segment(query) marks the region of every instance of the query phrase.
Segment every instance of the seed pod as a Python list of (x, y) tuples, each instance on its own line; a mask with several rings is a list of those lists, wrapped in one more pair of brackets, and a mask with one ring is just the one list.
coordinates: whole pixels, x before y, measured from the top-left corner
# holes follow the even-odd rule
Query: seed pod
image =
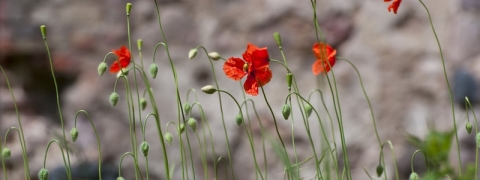
[(287, 120), (290, 115), (291, 111), (291, 109), (289, 105), (288, 104), (284, 104), (283, 108), (282, 109), (282, 114), (285, 120)]
[(71, 137), (73, 142), (75, 142), (77, 140), (79, 132), (78, 132), (77, 128), (73, 128), (70, 132)]

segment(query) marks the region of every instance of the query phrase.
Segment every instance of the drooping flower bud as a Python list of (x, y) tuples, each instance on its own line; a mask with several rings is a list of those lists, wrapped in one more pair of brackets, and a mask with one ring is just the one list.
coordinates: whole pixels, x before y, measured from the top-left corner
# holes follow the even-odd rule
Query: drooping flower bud
[(283, 108), (282, 109), (282, 114), (285, 120), (287, 120), (290, 115), (291, 111), (291, 109), (289, 105), (288, 104), (284, 104)]
[(154, 63), (150, 65), (149, 71), (152, 78), (155, 79), (157, 75), (158, 71), (158, 66)]
[(185, 114), (189, 114), (191, 110), (191, 106), (187, 101), (184, 105), (184, 110)]
[(196, 56), (198, 52), (197, 48), (192, 49), (190, 50), (188, 55), (189, 57), (189, 59), (193, 59), (195, 56), (196, 58)]
[(243, 124), (243, 118), (241, 113), (240, 113), (236, 115), (235, 120), (237, 125), (239, 126)]
[(192, 129), (193, 132), (196, 132), (197, 124), (197, 120), (194, 118), (189, 118), (187, 122), (188, 126)]
[(293, 77), (292, 73), (288, 72), (286, 75), (286, 78), (288, 89), (290, 89), (292, 84), (292, 75)]
[(413, 172), (412, 172), (409, 178), (409, 180), (419, 180), (419, 177), (417, 173)]
[(112, 106), (116, 106), (119, 99), (119, 97), (118, 93), (114, 92), (112, 92), (109, 98), (110, 102)]
[(129, 15), (131, 10), (132, 4), (131, 3), (127, 3), (126, 6), (126, 14)]
[(48, 180), (49, 175), (49, 171), (47, 169), (43, 168), (39, 171), (38, 176), (39, 180)]
[(208, 52), (208, 55), (212, 60), (216, 61), (220, 59), (221, 57), (219, 53), (217, 52), (210, 52), (209, 54)]
[(3, 147), (2, 154), (3, 159), (7, 160), (8, 159), (11, 157), (11, 152), (9, 148), (5, 147), (4, 149)]
[(281, 51), (282, 49), (282, 43), (280, 34), (277, 32), (276, 31), (273, 35), (276, 43), (278, 46)]
[(142, 110), (145, 110), (147, 106), (147, 102), (145, 98), (143, 96), (140, 100), (140, 105)]
[(202, 86), (201, 91), (208, 94), (212, 94), (216, 92), (217, 90), (214, 86), (210, 85), (208, 85), (203, 87)]
[(43, 39), (46, 39), (46, 30), (47, 32), (46, 27), (45, 25), (41, 25), (40, 28)]
[(469, 135), (472, 131), (472, 124), (469, 122), (467, 122), (466, 126), (466, 130)]
[(118, 176), (116, 180), (126, 180), (124, 178), (120, 176), (119, 178)]
[(311, 105), (309, 104), (305, 104), (304, 107), (307, 119), (309, 117), (310, 117), (311, 114), (313, 109)]
[(476, 143), (478, 148), (480, 148), (480, 133), (477, 133), (476, 138)]
[(99, 76), (101, 76), (106, 72), (107, 68), (107, 64), (105, 62), (101, 62), (98, 66), (98, 68), (97, 68)]
[(164, 137), (166, 142), (170, 145), (171, 145), (173, 140), (173, 136), (168, 132), (166, 133), (165, 133)]
[(376, 169), (377, 176), (380, 177), (383, 173), (384, 169), (382, 165), (379, 164)]
[(185, 130), (185, 125), (182, 123), (181, 123), (178, 128), (179, 135), (180, 134), (182, 134)]
[(78, 137), (79, 132), (78, 132), (77, 128), (74, 127), (70, 132), (71, 137), (73, 142), (77, 142), (76, 141)]
[(145, 141), (144, 140), (141, 144), (140, 148), (142, 152), (145, 157), (148, 156), (149, 146), (149, 144)]

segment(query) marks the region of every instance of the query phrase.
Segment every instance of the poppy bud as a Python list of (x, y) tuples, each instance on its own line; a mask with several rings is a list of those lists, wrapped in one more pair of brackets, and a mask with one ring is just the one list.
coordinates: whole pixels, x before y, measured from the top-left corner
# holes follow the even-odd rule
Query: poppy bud
[(380, 177), (382, 174), (384, 170), (383, 166), (382, 165), (378, 165), (376, 169), (377, 176)]
[(166, 133), (165, 133), (164, 137), (166, 142), (170, 145), (171, 145), (173, 140), (173, 136), (168, 132)]
[(2, 154), (3, 159), (7, 159), (6, 160), (10, 158), (11, 157), (11, 153), (10, 149), (5, 147), (4, 149), (3, 147)]
[(153, 79), (155, 79), (157, 75), (158, 71), (158, 67), (154, 62), (152, 65), (151, 63), (149, 70), (150, 70), (150, 74)]
[(417, 173), (413, 172), (412, 172), (409, 178), (409, 180), (419, 180), (419, 177)]
[(38, 176), (39, 180), (48, 180), (49, 175), (49, 171), (47, 169), (43, 168), (39, 171)]
[(212, 94), (216, 92), (217, 91), (215, 87), (211, 85), (208, 85), (203, 87), (202, 86), (201, 91), (203, 91), (204, 93), (211, 94)]
[(197, 124), (197, 120), (193, 118), (189, 118), (187, 122), (188, 126), (194, 131), (192, 132), (196, 132)]
[(467, 122), (466, 126), (466, 130), (468, 134), (470, 134), (472, 130), (472, 126), (470, 122)]
[(178, 130), (179, 134), (182, 134), (185, 130), (185, 126), (183, 123), (179, 125)]
[(130, 71), (126, 68), (122, 68), (117, 74), (117, 78), (121, 77), (122, 76), (127, 76), (129, 72)]
[(143, 43), (142, 39), (138, 39), (137, 42), (137, 46), (139, 51), (143, 50), (142, 49)]
[(195, 56), (196, 58), (196, 56), (198, 52), (199, 51), (195, 48), (196, 49), (192, 49), (190, 50), (188, 55), (189, 59), (193, 59)]
[(282, 46), (281, 37), (279, 33), (277, 32), (276, 31), (273, 35), (276, 43), (278, 46), (280, 50), (282, 50)]
[(145, 141), (144, 140), (141, 144), (140, 148), (142, 152), (145, 157), (148, 155), (149, 148), (149, 144)]
[(109, 98), (110, 102), (112, 106), (116, 106), (117, 102), (118, 102), (119, 96), (116, 92), (112, 92), (112, 93)]
[(129, 15), (131, 10), (132, 4), (131, 3), (127, 3), (126, 6), (126, 14)]
[(237, 116), (235, 118), (236, 123), (238, 126), (242, 125), (243, 121), (242, 114), (241, 113), (237, 114)]
[(218, 52), (212, 52), (208, 53), (208, 55), (211, 59), (216, 61), (220, 59), (221, 57)]
[(126, 180), (124, 178), (120, 176), (121, 177), (119, 177), (115, 180)]
[(292, 75), (293, 77), (292, 73), (288, 72), (286, 75), (286, 79), (288, 88), (290, 89), (292, 84)]
[(43, 39), (46, 39), (46, 26), (45, 25), (41, 25), (40, 28)]
[(310, 117), (311, 114), (313, 109), (311, 105), (309, 104), (305, 104), (304, 108), (305, 110), (306, 116), (307, 118)]
[(184, 112), (187, 114), (189, 114), (191, 110), (191, 106), (187, 101), (184, 105)]
[(476, 138), (476, 143), (478, 148), (480, 148), (480, 133), (477, 133)]
[(145, 98), (142, 97), (140, 100), (140, 105), (142, 110), (145, 110), (147, 106), (147, 102)]
[(98, 68), (97, 68), (99, 76), (101, 76), (106, 72), (107, 68), (107, 64), (105, 62), (101, 62), (98, 66)]
[(71, 137), (73, 142), (75, 142), (77, 140), (79, 132), (78, 132), (77, 128), (74, 127), (70, 132)]
[(283, 108), (282, 109), (282, 114), (285, 119), (286, 121), (290, 115), (291, 109), (289, 105), (288, 104), (284, 104)]

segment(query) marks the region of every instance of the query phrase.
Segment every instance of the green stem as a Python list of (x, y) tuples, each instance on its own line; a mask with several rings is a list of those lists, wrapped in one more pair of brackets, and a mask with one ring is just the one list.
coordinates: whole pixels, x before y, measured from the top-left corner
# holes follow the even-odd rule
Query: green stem
[[(478, 123), (476, 115), (474, 111), (473, 112), (473, 108), (468, 98), (466, 97), (465, 96), (465, 100), (469, 107), (470, 107), (470, 111), (471, 111), (474, 117), (475, 123), (475, 129), (477, 135), (479, 132), (478, 127)], [(474, 148), (476, 149), (475, 164), (475, 174), (474, 179), (477, 179), (478, 175), (478, 160), (479, 148)], [(468, 111), (467, 109), (467, 113), (468, 115)]]
[(415, 172), (414, 169), (413, 163), (415, 155), (419, 152), (421, 152), (424, 156), (425, 160), (425, 164), (427, 168), (427, 170), (429, 169), (428, 166), (429, 168), (427, 157), (425, 153), (421, 150), (416, 150), (413, 154), (411, 160), (411, 171), (414, 172)]
[[(67, 174), (67, 175), (69, 178), (71, 180), (71, 174), (70, 176), (69, 172), (67, 168), (70, 166), (68, 166), (65, 158), (64, 151), (61, 144), (58, 140), (51, 140), (48, 144), (45, 152), (44, 159), (43, 168), (47, 167), (46, 166), (46, 164), (47, 154), (50, 146), (54, 141), (58, 145), (61, 151), (62, 157), (64, 164)], [(67, 150), (66, 150), (67, 152), (69, 151)]]
[(131, 152), (127, 152), (123, 154), (120, 160), (119, 165), (119, 177), (121, 177), (121, 167), (123, 160), (126, 155), (131, 155), (133, 159), (134, 158), (135, 160), (134, 154), (131, 153)]
[(100, 143), (101, 145), (97, 131), (88, 113), (84, 110), (78, 110), (75, 117), (75, 123), (74, 121), (75, 126), (73, 127), (76, 127), (77, 118), (79, 113), (84, 113), (87, 117), (91, 124), (94, 131), (97, 142), (98, 149), (99, 155), (99, 160), (98, 164), (99, 168), (98, 172), (99, 174), (99, 180), (101, 180), (102, 179), (101, 174), (101, 165), (102, 157), (101, 148)]
[(427, 7), (423, 2), (424, 1), (420, 0), (418, 1), (422, 4), (426, 11), (428, 15), (429, 21), (438, 46), (442, 62), (443, 69), (444, 73), (444, 77), (446, 81), (447, 87), (449, 92), (452, 114), (454, 129), (456, 141), (457, 151), (457, 155), (459, 168), (459, 172), (460, 178), (462, 175), (462, 171), (461, 164), (462, 166), (460, 155), (460, 149), (456, 122), (455, 118), (454, 101), (453, 99), (451, 87), (448, 79), (445, 62), (442, 49), (437, 35), (434, 27), (430, 13)]

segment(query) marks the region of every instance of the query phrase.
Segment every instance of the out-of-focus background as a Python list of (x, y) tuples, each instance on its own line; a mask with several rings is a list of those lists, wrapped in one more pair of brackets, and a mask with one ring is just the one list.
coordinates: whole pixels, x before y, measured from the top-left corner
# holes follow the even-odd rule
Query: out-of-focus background
[[(6, 71), (17, 101), (24, 130), (32, 177), (42, 167), (45, 149), (49, 140), (61, 138), (61, 126), (57, 108), (54, 88), (46, 52), (39, 29), (40, 25), (45, 24), (60, 95), (60, 101), (67, 134), (74, 125), (75, 114), (79, 109), (87, 110), (99, 133), (106, 173), (115, 179), (115, 169), (122, 154), (132, 150), (128, 134), (129, 130), (123, 83), (117, 88), (121, 97), (118, 107), (111, 107), (107, 98), (113, 90), (115, 75), (107, 73), (100, 78), (97, 73), (97, 66), (109, 51), (128, 44), (125, 11), (125, 3), (132, 2), (131, 22), (132, 52), (134, 59), (139, 60), (135, 42), (142, 38), (144, 43), (143, 53), (144, 63), (148, 66), (152, 61), (153, 50), (156, 44), (163, 41), (158, 25), (153, 0), (92, 0), (72, 1), (50, 0), (39, 1), (23, 0), (0, 0), (0, 64)], [(390, 140), (394, 145), (401, 177), (406, 178), (410, 172), (410, 157), (416, 149), (404, 140), (408, 133), (423, 138), (431, 125), (442, 131), (451, 129), (453, 125), (447, 89), (438, 48), (430, 27), (428, 16), (417, 0), (404, 0), (396, 15), (387, 11), (388, 3), (378, 0), (322, 0), (318, 2), (317, 16), (328, 43), (337, 49), (337, 55), (351, 60), (360, 71), (367, 93), (371, 99), (381, 139)], [(315, 58), (310, 47), (316, 42), (311, 4), (305, 0), (158, 0), (164, 30), (179, 77), (180, 92), (184, 102), (187, 90), (193, 88), (199, 90), (202, 86), (215, 83), (205, 54), (201, 51), (193, 61), (187, 58), (188, 50), (202, 44), (208, 51), (217, 51), (224, 57), (241, 57), (248, 41), (260, 47), (268, 47), (271, 59), (282, 59), (272, 35), (275, 31), (281, 34), (288, 65), (295, 75), (304, 96), (317, 87), (316, 79), (310, 71)], [(454, 90), (462, 159), (465, 163), (474, 161), (474, 136), (464, 132), (465, 112), (461, 107), (463, 97), (468, 95), (473, 103), (478, 102), (477, 84), (480, 80), (480, 0), (424, 0), (430, 10), (443, 50), (449, 78)], [(355, 71), (345, 61), (337, 61), (334, 70), (339, 90), (349, 155), (354, 179), (367, 179), (362, 167), (374, 174), (380, 152), (375, 137), (369, 111)], [(238, 111), (232, 100), (224, 96), (224, 109), (237, 179), (254, 179), (251, 151), (244, 130), (235, 124), (234, 118)], [(156, 60), (159, 66), (158, 78), (152, 81), (163, 123), (177, 120), (173, 77), (164, 48), (159, 48)], [(77, 142), (72, 145), (72, 164), (78, 168), (94, 169), (98, 158), (97, 145), (88, 119), (81, 114), (76, 124), (80, 134)], [(290, 151), (293, 152), (291, 140), (291, 121), (282, 121), (281, 110), (287, 91), (284, 79), (286, 71), (279, 65), (271, 63), (274, 79), (264, 87)], [(214, 134), (215, 147), (219, 156), (227, 156), (217, 96), (198, 94)], [(0, 80), (0, 133), (2, 138), (8, 128), (18, 125), (11, 97), (3, 74)], [(149, 157), (150, 178), (159, 179), (164, 176), (161, 150), (156, 130), (153, 124), (146, 128), (147, 140), (151, 145)], [(23, 165), (18, 135), (11, 133), (5, 143), (12, 151), (12, 158), (6, 162), (10, 179), (23, 179)], [(297, 110), (295, 116), (295, 143), (300, 160), (308, 158), (311, 153), (303, 124)], [(233, 93), (237, 98), (242, 99), (239, 83), (225, 77), (221, 70), (223, 63), (215, 62), (216, 73), (221, 88)], [(263, 98), (253, 97), (267, 132), (274, 134), (273, 120)], [(268, 153), (269, 178), (280, 179), (283, 175), (283, 166), (274, 153)], [(181, 179), (178, 142), (174, 128), (170, 128), (177, 146), (169, 146), (170, 159), (176, 166), (174, 179)], [(58, 147), (51, 147), (46, 166), (52, 170), (63, 165)], [(133, 179), (133, 161), (127, 157), (122, 168), (122, 176)], [(194, 151), (196, 172), (199, 180), (203, 178), (202, 167), (198, 152)], [(389, 150), (386, 150), (386, 169), (392, 178), (393, 168)], [(320, 142), (319, 126), (315, 118), (310, 119), (316, 140)], [(257, 147), (260, 147), (258, 123), (253, 123)], [(333, 107), (330, 94), (324, 86), (327, 106)], [(303, 176), (311, 179), (313, 169), (305, 168)], [(320, 109), (319, 95), (313, 95), (315, 105)], [(144, 159), (140, 157), (140, 168), (145, 170)], [(201, 114), (195, 109), (193, 115), (198, 118)], [(192, 143), (194, 150), (199, 148), (197, 143)], [(450, 163), (457, 162), (453, 155)], [(210, 164), (217, 159), (207, 159)], [(109, 65), (114, 59), (107, 58)], [(268, 152), (274, 152), (269, 145)], [(146, 87), (140, 85), (141, 92)]]

